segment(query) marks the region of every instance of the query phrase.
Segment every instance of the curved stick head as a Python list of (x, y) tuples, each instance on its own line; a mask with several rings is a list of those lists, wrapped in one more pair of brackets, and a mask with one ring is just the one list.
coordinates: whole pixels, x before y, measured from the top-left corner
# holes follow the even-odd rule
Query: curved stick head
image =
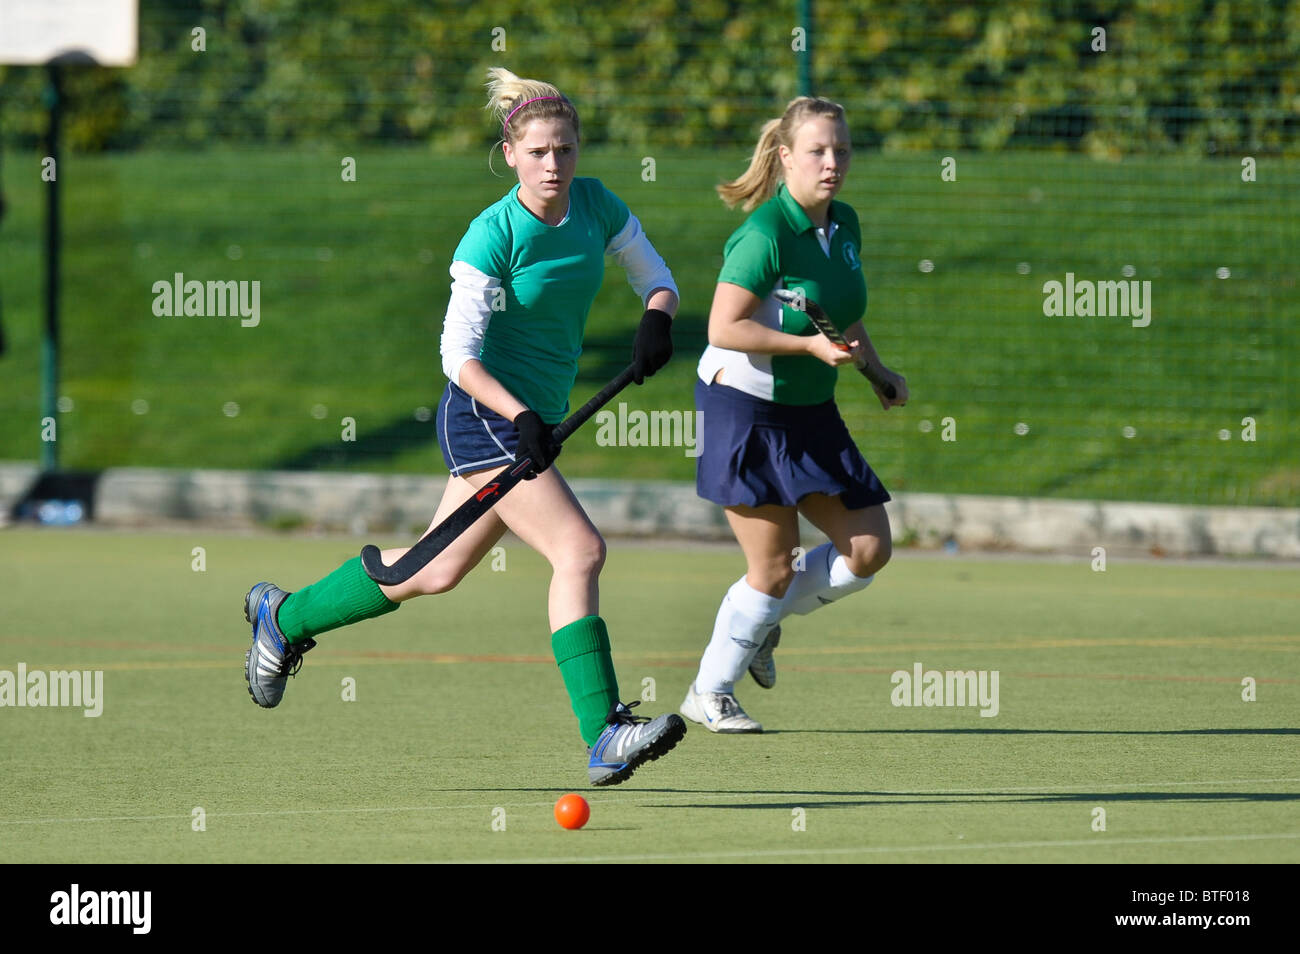
[(394, 574), (394, 567), (387, 566), (383, 563), (381, 552), (378, 547), (371, 545), (365, 545), (360, 555), (363, 569), (374, 582), (384, 585), (396, 585), (404, 581), (399, 574)]

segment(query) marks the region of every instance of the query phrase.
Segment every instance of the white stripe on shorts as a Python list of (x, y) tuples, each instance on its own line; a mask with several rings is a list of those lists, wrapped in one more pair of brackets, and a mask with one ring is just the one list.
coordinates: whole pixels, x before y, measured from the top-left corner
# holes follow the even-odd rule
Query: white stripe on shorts
[(444, 442), (447, 448), (448, 455), (451, 459), (451, 471), (453, 475), (458, 474), (459, 468), (455, 460), (453, 451), (447, 428), (447, 424), (449, 416), (448, 409), (452, 393), (449, 387), (443, 408), (444, 426)]
[(476, 400), (471, 397), (471, 406), (474, 414), (482, 423), (488, 435), (503, 453), (507, 455), (507, 459), (511, 460), (515, 459), (514, 455), (510, 454), (496, 437), (487, 422), (479, 415)]

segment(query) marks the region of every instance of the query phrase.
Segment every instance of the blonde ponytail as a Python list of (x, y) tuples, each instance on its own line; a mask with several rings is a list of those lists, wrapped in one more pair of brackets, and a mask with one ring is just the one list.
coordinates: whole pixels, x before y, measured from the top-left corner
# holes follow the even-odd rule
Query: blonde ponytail
[(538, 119), (562, 119), (570, 122), (576, 136), (580, 132), (578, 115), (575, 107), (554, 85), (540, 81), (522, 78), (505, 68), (495, 67), (488, 70), (488, 102), (486, 107), (494, 116), (502, 129), (502, 138), (513, 145), (523, 133), (529, 123)]
[(784, 171), (779, 155), (779, 146), (793, 148), (794, 138), (800, 126), (814, 116), (828, 116), (839, 121), (844, 121), (844, 110), (841, 105), (824, 99), (811, 97), (798, 97), (789, 103), (782, 117), (769, 120), (762, 128), (759, 139), (746, 171), (735, 180), (718, 185), (716, 189), (723, 202), (731, 209), (740, 204), (747, 213), (775, 195), (784, 178)]

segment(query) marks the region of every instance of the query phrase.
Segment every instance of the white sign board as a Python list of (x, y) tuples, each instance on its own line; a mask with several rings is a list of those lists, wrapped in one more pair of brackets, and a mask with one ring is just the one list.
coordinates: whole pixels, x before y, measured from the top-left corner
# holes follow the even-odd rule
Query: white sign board
[(89, 59), (103, 66), (132, 66), (137, 60), (137, 0), (0, 0), (0, 64), (21, 65), (42, 65), (60, 57), (68, 57), (85, 62)]

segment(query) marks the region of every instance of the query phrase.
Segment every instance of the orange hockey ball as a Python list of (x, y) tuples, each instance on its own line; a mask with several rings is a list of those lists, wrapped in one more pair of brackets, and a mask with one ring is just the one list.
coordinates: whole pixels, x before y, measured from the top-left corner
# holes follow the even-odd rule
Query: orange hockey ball
[(590, 807), (587, 801), (580, 795), (571, 793), (563, 796), (557, 801), (554, 807), (554, 813), (557, 823), (564, 828), (574, 830), (582, 828), (590, 818)]

